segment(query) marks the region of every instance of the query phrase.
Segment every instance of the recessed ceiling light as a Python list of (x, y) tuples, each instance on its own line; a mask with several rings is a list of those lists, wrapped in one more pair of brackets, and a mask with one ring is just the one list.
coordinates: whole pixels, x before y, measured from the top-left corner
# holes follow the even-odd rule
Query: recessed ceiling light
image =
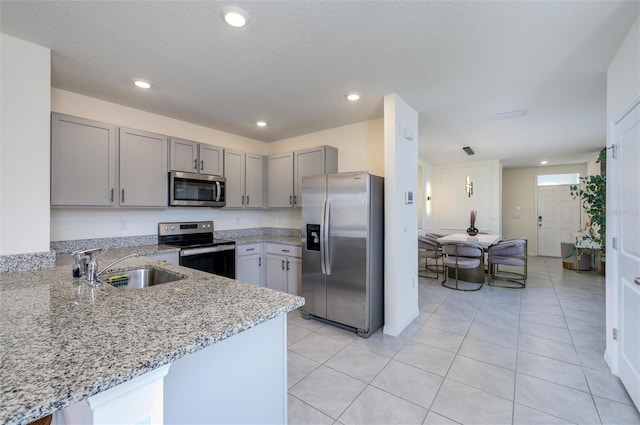
[(140, 88), (147, 89), (148, 89), (151, 87), (151, 83), (148, 81), (140, 79), (136, 79), (135, 81), (134, 79), (134, 85)]
[(356, 101), (360, 99), (360, 95), (356, 93), (350, 93), (345, 95), (346, 99), (350, 101)]
[(540, 164), (542, 165), (546, 165), (550, 162), (546, 160), (542, 160), (541, 162), (540, 160)]
[(242, 27), (246, 25), (248, 21), (247, 14), (244, 10), (233, 6), (222, 8), (221, 15), (224, 21), (228, 24), (234, 27)]
[(258, 127), (266, 127), (267, 125), (268, 124), (264, 121), (257, 121), (256, 124)]

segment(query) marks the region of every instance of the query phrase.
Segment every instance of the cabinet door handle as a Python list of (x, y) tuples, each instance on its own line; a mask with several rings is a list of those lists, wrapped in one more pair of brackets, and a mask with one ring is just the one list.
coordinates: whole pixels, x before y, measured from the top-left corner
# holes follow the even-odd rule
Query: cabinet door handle
[(256, 249), (254, 248), (247, 248), (246, 251), (253, 251)]
[(194, 170), (197, 170), (197, 159), (194, 159)]
[(123, 202), (124, 204), (125, 200), (125, 189), (122, 189), (121, 192), (121, 202)]
[(245, 205), (245, 197), (246, 196), (242, 195), (242, 202), (241, 200), (242, 205)]
[(293, 205), (293, 196), (290, 196), (290, 205)]
[(297, 203), (297, 195), (294, 195), (293, 198), (293, 204), (296, 205)]
[(113, 204), (114, 198), (114, 188), (111, 189), (110, 198), (110, 202), (112, 202)]
[(289, 260), (286, 260), (286, 270), (290, 270), (289, 264), (290, 264)]
[(247, 195), (246, 198), (246, 205), (249, 205), (249, 195)]
[(261, 257), (259, 257), (258, 260), (258, 266), (261, 267)]
[(281, 262), (282, 271), (283, 270), (285, 270), (285, 262), (284, 258)]
[(200, 169), (202, 172), (203, 168), (203, 164), (204, 162), (202, 159), (201, 161), (201, 165)]
[(290, 250), (288, 249), (281, 249), (282, 252), (290, 252)]

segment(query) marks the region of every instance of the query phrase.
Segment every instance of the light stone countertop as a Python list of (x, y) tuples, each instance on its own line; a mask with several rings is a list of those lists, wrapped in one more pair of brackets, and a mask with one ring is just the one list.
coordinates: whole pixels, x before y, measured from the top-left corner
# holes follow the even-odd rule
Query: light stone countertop
[[(303, 298), (143, 257), (128, 259), (114, 266), (114, 271), (138, 268), (143, 265), (150, 265), (184, 275), (187, 279), (136, 290), (118, 290), (106, 284), (95, 290), (71, 277), (69, 255), (61, 254), (56, 268), (0, 275), (0, 424), (18, 424), (27, 423), (129, 380), (299, 307), (305, 303)], [(114, 249), (101, 257), (101, 266), (130, 253), (151, 254), (171, 250), (162, 246), (151, 246)]]
[(235, 240), (237, 245), (241, 245), (245, 244), (265, 242), (268, 243), (274, 243), (290, 245), (301, 246), (301, 238), (299, 237), (278, 236), (272, 235), (257, 235), (255, 236), (249, 236), (230, 238), (233, 240)]

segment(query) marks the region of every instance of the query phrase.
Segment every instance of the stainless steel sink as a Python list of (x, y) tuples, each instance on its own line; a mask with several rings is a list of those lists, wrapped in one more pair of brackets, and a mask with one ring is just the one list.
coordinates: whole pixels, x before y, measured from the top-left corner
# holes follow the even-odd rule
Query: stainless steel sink
[(184, 279), (184, 276), (171, 272), (153, 267), (149, 266), (143, 268), (106, 274), (100, 277), (101, 281), (110, 284), (119, 289), (138, 289), (160, 284)]

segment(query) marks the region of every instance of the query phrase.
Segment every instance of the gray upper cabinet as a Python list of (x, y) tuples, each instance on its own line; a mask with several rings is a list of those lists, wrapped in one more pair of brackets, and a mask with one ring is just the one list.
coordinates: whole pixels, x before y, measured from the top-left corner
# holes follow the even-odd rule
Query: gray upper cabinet
[(172, 137), (170, 140), (170, 167), (171, 171), (176, 171), (197, 173), (199, 169), (198, 154), (198, 143), (196, 142), (186, 140)]
[(116, 153), (117, 137), (116, 126), (80, 118), (54, 113), (52, 117), (51, 154), (51, 206), (111, 206), (119, 204), (116, 197)]
[(290, 153), (269, 156), (269, 207), (301, 207), (301, 183), (303, 177), (338, 172), (338, 150), (330, 146), (322, 146), (314, 148), (301, 150)]
[(337, 173), (338, 171), (338, 150), (330, 146), (323, 146), (315, 148), (303, 150), (294, 152), (294, 207), (300, 208), (302, 203), (302, 178), (308, 176)]
[(143, 131), (124, 128), (120, 128), (119, 157), (120, 184), (119, 201), (121, 206), (132, 207), (168, 207), (168, 163), (167, 159), (168, 149), (168, 137)]
[(220, 176), (224, 176), (223, 159), (224, 149), (220, 147), (201, 143), (199, 147), (200, 173)]
[(263, 197), (265, 185), (264, 186), (265, 178), (265, 158), (261, 155), (246, 153), (246, 169), (245, 173), (246, 177), (245, 186), (245, 192), (246, 196), (245, 203), (245, 207), (250, 208), (260, 208), (264, 207), (264, 197)]
[(224, 153), (224, 167), (226, 182), (226, 207), (233, 208), (263, 208), (264, 174), (264, 157), (260, 155), (226, 149)]
[(223, 157), (224, 149), (220, 147), (172, 137), (170, 140), (170, 167), (171, 171), (179, 171), (223, 176)]
[(273, 155), (269, 156), (268, 163), (268, 179), (269, 207), (293, 207), (293, 153), (284, 153), (286, 154)]

